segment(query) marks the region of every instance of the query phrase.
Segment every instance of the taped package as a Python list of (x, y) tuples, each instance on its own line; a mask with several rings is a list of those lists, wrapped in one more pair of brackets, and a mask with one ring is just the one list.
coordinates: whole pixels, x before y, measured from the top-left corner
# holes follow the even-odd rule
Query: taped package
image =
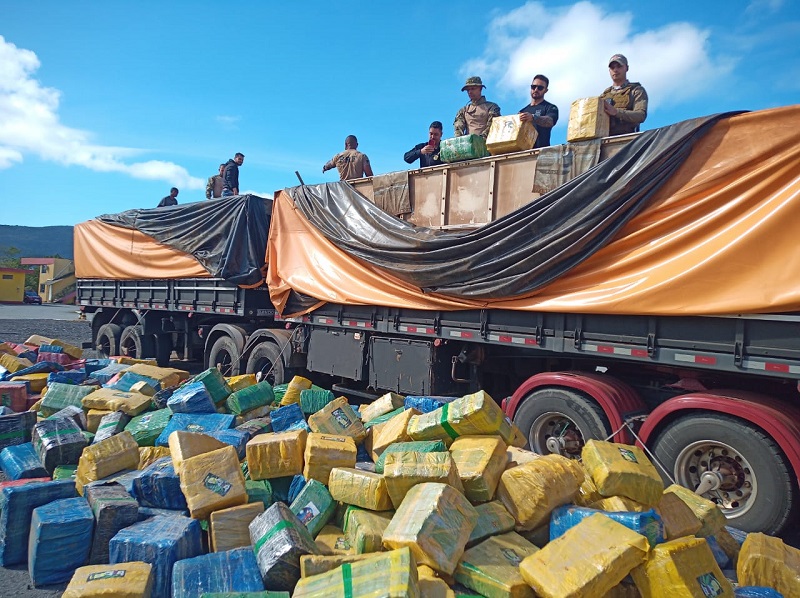
[(384, 465), (384, 477), (388, 493), (395, 508), (399, 507), (412, 487), (425, 482), (438, 482), (448, 484), (459, 492), (463, 494), (463, 486), (456, 466), (449, 452), (438, 453), (395, 452), (387, 455)]
[(477, 516), (476, 511), (463, 494), (448, 484), (436, 483), (422, 483), (411, 488), (384, 532), (383, 545), (391, 550), (406, 546), (410, 548), (418, 564), (424, 564), (444, 574), (452, 575), (463, 553)]
[(264, 591), (264, 585), (257, 566), (256, 558), (251, 548), (247, 547), (227, 551), (205, 554), (176, 562), (173, 569), (171, 598), (196, 598), (212, 592), (227, 592), (248, 595), (252, 592), (256, 593)]
[(385, 422), (374, 427), (371, 431), (371, 439), (370, 444), (367, 448), (371, 455), (374, 461), (377, 461), (388, 446), (397, 443), (410, 441), (411, 439), (407, 431), (411, 418), (421, 414), (414, 408), (402, 411)]
[(519, 427), (515, 424), (506, 416), (501, 423), (497, 433), (507, 445), (522, 449), (528, 442), (526, 435), (521, 431)]
[(548, 521), (551, 513), (556, 507), (572, 502), (583, 480), (583, 472), (579, 464), (559, 455), (550, 454), (520, 466), (508, 469), (501, 475), (496, 494), (508, 511), (517, 520), (517, 530), (532, 530)]
[(86, 430), (96, 434), (103, 417), (112, 413), (113, 411), (93, 409), (88, 409), (86, 412)]
[(404, 406), (404, 397), (396, 393), (389, 392), (370, 403), (363, 406), (360, 411), (362, 422), (366, 423), (380, 416), (388, 413)]
[(339, 397), (325, 406), (324, 408), (308, 417), (308, 424), (312, 431), (321, 433), (351, 436), (357, 444), (362, 441), (366, 435), (366, 431), (360, 419), (344, 397)]
[(354, 468), (344, 468), (338, 467), (331, 470), (328, 486), (332, 497), (337, 501), (375, 511), (385, 511), (393, 508), (393, 504), (388, 491), (386, 480), (382, 475)]
[(132, 435), (128, 432), (123, 432), (85, 448), (82, 453), (77, 468), (75, 481), (77, 490), (81, 496), (84, 492), (84, 486), (90, 482), (105, 478), (115, 473), (128, 469), (134, 469), (138, 467), (140, 458), (138, 446)]
[(109, 562), (109, 542), (113, 536), (122, 529), (138, 522), (138, 503), (120, 483), (93, 484), (86, 487), (85, 495), (95, 519), (95, 524), (89, 559), (89, 564), (103, 564)]
[[(651, 547), (664, 541), (664, 533), (663, 522), (655, 510), (651, 509), (645, 512), (603, 512), (607, 517), (648, 538)], [(554, 510), (551, 515), (550, 524), (550, 542), (560, 536), (583, 520), (601, 511), (595, 509), (570, 505), (564, 505)]]
[(696, 518), (700, 520), (702, 527), (695, 533), (699, 537), (705, 537), (714, 535), (726, 525), (727, 520), (724, 514), (718, 505), (686, 488), (677, 484), (672, 484), (665, 489), (664, 492), (674, 494), (690, 507)]
[(588, 505), (589, 508), (610, 512), (618, 512), (622, 511), (633, 512), (643, 512), (649, 510), (650, 507), (624, 496), (613, 496), (609, 497), (604, 497)]
[(173, 413), (167, 408), (154, 411), (143, 413), (132, 418), (129, 423), (125, 426), (125, 430), (129, 431), (137, 442), (139, 446), (154, 446), (159, 436), (167, 426)]
[(335, 512), (337, 505), (326, 486), (317, 480), (309, 480), (291, 503), (290, 509), (311, 533), (312, 537), (316, 537), (319, 532), (328, 522)]
[(408, 433), (412, 440), (432, 440), (441, 439), (449, 446), (452, 440), (462, 435), (478, 435), (497, 434), (505, 418), (503, 411), (490, 395), (484, 391), (479, 391), (454, 400), (433, 411), (411, 418), (408, 427)]
[(649, 549), (648, 539), (601, 514), (596, 514), (584, 520), (561, 536), (521, 562), (520, 569), (522, 576), (541, 598), (576, 596), (603, 596), (622, 581), (635, 568), (646, 560)]
[(321, 554), (330, 556), (335, 555), (352, 555), (356, 554), (354, 550), (345, 536), (343, 530), (335, 525), (327, 524), (320, 531), (315, 538), (315, 542)]
[(80, 348), (65, 342), (59, 339), (54, 339), (48, 344), (55, 346), (61, 347), (64, 353), (77, 360), (81, 359), (83, 355), (83, 350)]
[(176, 473), (180, 474), (183, 462), (187, 459), (205, 453), (224, 448), (226, 444), (206, 434), (190, 432), (180, 430), (171, 433), (168, 439), (168, 455), (171, 456), (174, 468)]
[(54, 414), (64, 408), (70, 406), (82, 407), (82, 399), (96, 391), (97, 386), (79, 386), (72, 384), (54, 382), (50, 385), (42, 398), (39, 411), (42, 416), (47, 417)]
[(47, 385), (48, 373), (32, 373), (23, 375), (11, 376), (11, 382), (23, 382), (28, 384), (31, 393), (35, 394), (44, 391)]
[(625, 496), (650, 507), (658, 504), (664, 489), (663, 482), (657, 470), (647, 457), (641, 448), (591, 439), (586, 442), (581, 453), (583, 465), (592, 478), (599, 494), (605, 497), (614, 496)]
[(126, 371), (157, 380), (161, 384), (161, 388), (169, 388), (178, 384), (189, 378), (189, 372), (173, 368), (164, 368), (143, 363), (135, 363), (129, 367)]
[[(603, 499), (603, 497), (597, 492), (597, 488), (589, 475), (587, 475), (581, 485), (578, 493), (574, 499), (574, 503), (579, 506), (587, 507), (594, 503)], [(607, 511), (612, 509), (603, 509)]]
[(486, 157), (490, 155), (486, 148), (486, 144), (485, 139), (480, 135), (472, 134), (455, 137), (441, 140), (439, 156), (442, 162), (449, 163)]
[(302, 473), (304, 464), (304, 452), (308, 434), (304, 429), (277, 433), (261, 434), (247, 443), (246, 450), (246, 455), (251, 479), (255, 480), (270, 479), (295, 475)]
[(383, 535), (394, 515), (394, 511), (384, 512), (375, 512), (350, 506), (345, 511), (342, 529), (351, 547), (356, 554), (360, 554), (384, 551), (382, 540)]
[(513, 596), (517, 598), (534, 598), (534, 593), (522, 577), (519, 566), (523, 559), (537, 552), (539, 548), (515, 532), (510, 532), (492, 537), (465, 551), (454, 573), (455, 581), (485, 596)]
[(573, 101), (570, 110), (567, 131), (567, 142), (573, 142), (600, 138), (609, 136), (609, 117), (604, 111), (602, 98), (597, 97), (580, 98)]
[(32, 440), (33, 446), (46, 470), (51, 475), (57, 465), (70, 465), (77, 464), (84, 449), (88, 444), (80, 429), (71, 419), (60, 419), (46, 419), (34, 424), (32, 431)]
[(666, 542), (653, 547), (645, 563), (632, 570), (632, 576), (643, 598), (668, 598), (674, 596), (720, 596), (724, 598), (733, 598), (734, 594), (731, 584), (723, 575), (706, 540), (702, 538), (686, 537)]
[(218, 405), (226, 401), (233, 391), (219, 370), (215, 367), (212, 367), (196, 375), (192, 379), (192, 383), (202, 383), (205, 387), (214, 404)]
[(249, 412), (255, 409), (265, 407), (271, 405), (275, 399), (272, 387), (266, 380), (261, 382), (235, 391), (226, 398), (226, 405), (229, 411), (238, 415)]
[[(437, 573), (431, 568), (426, 565), (420, 565), (417, 567), (418, 577), (418, 583), (420, 591), (420, 596), (427, 598), (456, 598), (456, 594), (442, 578), (438, 577)], [(458, 594), (463, 596), (463, 591)]]
[(800, 595), (800, 550), (786, 545), (781, 539), (760, 533), (749, 533), (746, 538), (741, 548), (736, 569), (739, 584), (743, 586), (764, 586), (773, 588), (787, 597)]
[(665, 538), (669, 540), (680, 538), (686, 536), (692, 536), (698, 533), (702, 527), (702, 524), (688, 505), (675, 494), (671, 492), (664, 492), (656, 508), (663, 521)]
[(132, 417), (141, 414), (150, 407), (152, 398), (147, 395), (139, 392), (127, 392), (110, 388), (101, 388), (85, 396), (82, 400), (82, 404), (85, 409), (94, 409), (110, 411), (121, 411), (127, 415)]
[(346, 555), (342, 554), (334, 555), (305, 555), (301, 556), (300, 561), (301, 577), (305, 578), (323, 574), (338, 569), (341, 565), (365, 560), (377, 556), (375, 552), (361, 554), (352, 554)]
[(96, 444), (110, 437), (123, 431), (132, 418), (120, 411), (115, 411), (107, 414), (102, 417), (98, 426), (92, 443)]
[(214, 511), (210, 515), (209, 536), (210, 550), (216, 552), (222, 552), (236, 548), (250, 546), (249, 525), (257, 516), (264, 512), (264, 505), (260, 501)]
[(256, 375), (251, 373), (252, 374), (246, 374), (228, 377), (226, 381), (232, 393), (254, 385), (258, 383)]
[(311, 433), (307, 437), (305, 448), (303, 476), (308, 480), (315, 479), (328, 486), (329, 474), (334, 467), (344, 467), (355, 468), (357, 456), (357, 448), (354, 440), (351, 436)]
[(144, 469), (156, 461), (165, 457), (171, 457), (171, 450), (167, 447), (139, 447), (139, 462), (137, 469), (142, 470)]
[(353, 598), (365, 598), (378, 595), (415, 598), (419, 596), (417, 567), (410, 550), (402, 548), (350, 563), (345, 563), (339, 568), (327, 573), (301, 579), (297, 585), (293, 594), (293, 598), (324, 598), (336, 595), (347, 596)]
[(474, 529), (471, 533), (467, 543), (467, 547), (471, 547), (484, 540), (490, 537), (506, 533), (514, 530), (515, 524), (515, 520), (499, 500), (493, 501), (475, 505), (475, 509), (477, 513), (477, 517)]
[(467, 498), (474, 504), (492, 500), (501, 475), (505, 469), (507, 461), (507, 444), (498, 436), (460, 436), (451, 444), (450, 453), (455, 464)]
[(312, 389), (312, 381), (301, 376), (294, 376), (287, 386), (280, 403), (283, 406), (300, 402), (300, 394), (302, 390)]
[(487, 151), (492, 155), (497, 155), (533, 149), (538, 134), (536, 129), (531, 121), (521, 121), (520, 114), (493, 117), (486, 140)]
[(150, 598), (153, 584), (152, 564), (140, 561), (113, 564), (91, 565), (78, 568), (73, 575), (61, 598), (107, 598), (112, 596), (118, 598)]
[(248, 499), (245, 487), (245, 482), (236, 451), (231, 445), (226, 447), (189, 458), (183, 461), (180, 476), (180, 487), (185, 497), (192, 519), (206, 519), (213, 511), (246, 503)]

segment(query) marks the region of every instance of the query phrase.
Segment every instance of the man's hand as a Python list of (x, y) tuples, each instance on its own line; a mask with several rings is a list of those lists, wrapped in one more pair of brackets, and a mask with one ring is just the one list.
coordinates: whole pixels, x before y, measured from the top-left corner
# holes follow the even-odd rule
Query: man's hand
[(525, 112), (520, 112), (522, 113), (519, 113), (521, 122), (533, 122), (534, 118), (534, 117), (531, 113)]
[(429, 144), (425, 146), (419, 151), (423, 154), (428, 155), (429, 155), (435, 152), (435, 147)]
[(328, 172), (326, 171), (330, 169), (326, 167), (326, 166), (325, 164), (322, 168), (322, 173)]
[(612, 116), (617, 116), (618, 110), (611, 104), (607, 101), (604, 101), (603, 104), (604, 112), (608, 115), (614, 117)]

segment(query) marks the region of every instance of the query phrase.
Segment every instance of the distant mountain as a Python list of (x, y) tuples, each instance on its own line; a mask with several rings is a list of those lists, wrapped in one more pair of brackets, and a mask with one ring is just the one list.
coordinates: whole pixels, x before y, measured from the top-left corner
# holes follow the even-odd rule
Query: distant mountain
[(35, 227), (7, 225), (0, 225), (0, 252), (4, 253), (9, 248), (13, 247), (21, 250), (17, 257), (50, 257), (56, 255), (69, 259), (73, 259), (73, 226), (57, 226)]

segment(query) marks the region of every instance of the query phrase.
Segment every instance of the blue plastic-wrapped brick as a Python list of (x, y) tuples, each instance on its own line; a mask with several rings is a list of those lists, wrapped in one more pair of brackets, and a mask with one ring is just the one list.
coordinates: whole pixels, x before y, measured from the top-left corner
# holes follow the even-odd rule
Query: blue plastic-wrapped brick
[(99, 358), (95, 359), (87, 359), (84, 364), (84, 370), (88, 379), (94, 372), (104, 368), (109, 365), (116, 362), (110, 359), (106, 358)]
[(292, 430), (303, 429), (310, 431), (300, 406), (298, 403), (293, 403), (286, 406), (278, 408), (270, 413), (272, 428), (274, 432), (280, 432)]
[(121, 364), (117, 362), (110, 362), (103, 367), (92, 371), (90, 375), (99, 382), (105, 385), (116, 375), (128, 369), (130, 365)]
[(258, 567), (255, 555), (251, 547), (244, 547), (227, 551), (211, 553), (175, 562), (172, 575), (172, 598), (197, 598), (204, 592), (256, 592), (265, 590)]
[(232, 446), (236, 449), (239, 460), (245, 459), (246, 453), (246, 443), (250, 440), (250, 436), (247, 432), (233, 428), (231, 429), (207, 432), (206, 434), (224, 443)]
[(188, 509), (177, 510), (169, 509), (162, 509), (151, 507), (146, 507), (140, 506), (138, 509), (138, 521), (143, 521), (152, 517), (159, 516), (176, 516), (189, 517), (189, 513)]
[(59, 499), (76, 497), (77, 493), (74, 481), (70, 480), (59, 480), (44, 482), (33, 482), (11, 487), (4, 487), (0, 493), (0, 565), (4, 566), (25, 563), (28, 557), (28, 540), (32, 513), (35, 508)]
[(144, 382), (157, 391), (161, 390), (161, 386), (159, 381), (150, 377), (133, 372), (124, 372), (116, 382), (108, 387), (125, 392), (129, 392), (133, 385), (139, 382)]
[(86, 487), (85, 496), (95, 518), (95, 525), (91, 551), (89, 558), (89, 564), (107, 564), (109, 557), (108, 546), (111, 538), (122, 529), (139, 521), (138, 512), (139, 506), (137, 502), (125, 489), (120, 483), (112, 482)]
[(430, 396), (406, 396), (404, 403), (404, 408), (407, 409), (412, 408), (416, 409), (422, 413), (426, 413), (437, 410), (444, 405), (451, 402), (458, 397)]
[(87, 376), (86, 372), (83, 370), (67, 370), (59, 372), (52, 372), (48, 374), (47, 382), (48, 386), (54, 383), (60, 383), (77, 385), (80, 384), (86, 380)]
[(178, 561), (198, 556), (203, 552), (200, 522), (187, 517), (156, 516), (123, 529), (114, 536), (109, 543), (110, 564), (137, 561), (149, 562), (153, 567), (153, 582), (152, 598), (169, 598), (171, 594), (173, 565)]
[(734, 589), (734, 594), (735, 598), (784, 598), (784, 595), (773, 588), (761, 586), (741, 586)]
[(28, 571), (35, 586), (65, 582), (70, 580), (76, 569), (87, 564), (94, 530), (94, 516), (85, 498), (69, 498), (54, 501), (34, 509), (32, 515), (28, 548)]
[(186, 500), (180, 488), (180, 480), (174, 469), (171, 457), (164, 457), (154, 462), (142, 471), (134, 480), (134, 492), (141, 505), (145, 506), (168, 509), (187, 509)]
[(184, 385), (175, 390), (167, 401), (167, 405), (173, 413), (216, 413), (216, 408), (212, 399), (205, 385), (201, 382), (191, 382)]
[(624, 526), (646, 537), (652, 547), (659, 543), (664, 542), (664, 527), (660, 516), (652, 509), (645, 512), (608, 512), (572, 505), (565, 505), (555, 509), (551, 514), (550, 525), (550, 541), (562, 536), (565, 532), (587, 518), (597, 513), (601, 513)]
[(47, 417), (47, 419), (51, 419), (64, 418), (72, 420), (80, 429), (85, 431), (87, 428), (87, 424), (86, 415), (82, 407), (80, 407), (73, 405), (69, 405)]
[(112, 483), (117, 483), (121, 485), (131, 497), (136, 498), (134, 483), (137, 478), (141, 475), (142, 471), (140, 470), (125, 470), (120, 472), (117, 472), (99, 480), (93, 481), (84, 486), (84, 494), (89, 487)]
[(295, 501), (295, 500), (303, 490), (307, 484), (306, 479), (302, 475), (299, 474), (292, 476), (290, 484), (288, 489), (287, 500), (290, 504)]
[(31, 432), (33, 426), (36, 422), (37, 418), (36, 412), (32, 411), (23, 411), (25, 412), (0, 416), (0, 448), (22, 444), (27, 442), (31, 442), (32, 438)]
[(184, 431), (209, 434), (211, 432), (224, 430), (232, 428), (235, 422), (235, 416), (231, 414), (199, 414), (175, 413), (172, 417), (167, 425), (156, 440), (155, 446), (168, 446), (168, 439), (170, 434), (175, 431)]
[(0, 452), (0, 467), (8, 479), (13, 480), (28, 478), (47, 477), (48, 473), (41, 462), (38, 455), (34, 449), (32, 443), (28, 442), (23, 444), (3, 448)]

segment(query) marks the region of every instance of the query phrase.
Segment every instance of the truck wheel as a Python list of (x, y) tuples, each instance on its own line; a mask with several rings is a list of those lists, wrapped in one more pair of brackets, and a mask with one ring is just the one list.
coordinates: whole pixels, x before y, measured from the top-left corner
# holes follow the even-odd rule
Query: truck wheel
[(168, 367), (170, 362), (173, 349), (172, 333), (163, 333), (155, 335), (156, 339), (156, 359), (158, 367)]
[(101, 326), (98, 330), (95, 342), (95, 348), (99, 357), (104, 358), (119, 355), (121, 334), (122, 334), (122, 329), (120, 325), (108, 323)]
[(585, 442), (590, 439), (604, 439), (611, 435), (610, 426), (606, 417), (599, 405), (577, 392), (560, 388), (543, 388), (533, 392), (523, 399), (514, 417), (514, 422), (527, 436), (529, 449), (540, 454), (556, 453), (570, 458), (579, 459)]
[(229, 377), (240, 375), (240, 367), (241, 353), (236, 343), (231, 337), (224, 335), (217, 339), (210, 349), (208, 363), (210, 368), (217, 368), (223, 376)]
[(120, 339), (120, 354), (126, 356), (139, 359), (153, 357), (155, 354), (155, 341), (152, 335), (144, 335), (140, 334), (136, 326), (131, 325), (125, 328), (122, 332)]
[(697, 491), (723, 509), (732, 526), (743, 530), (777, 535), (791, 522), (797, 497), (797, 488), (792, 479), (792, 472), (782, 452), (775, 442), (758, 428), (733, 417), (719, 414), (696, 414), (682, 417), (674, 421), (655, 438), (651, 446), (656, 457), (672, 475), (678, 484)]
[(290, 377), (288, 371), (284, 366), (279, 347), (275, 344), (271, 342), (262, 342), (254, 348), (249, 357), (247, 363), (246, 371), (249, 373), (262, 374), (261, 380), (267, 380), (272, 386), (288, 382)]

